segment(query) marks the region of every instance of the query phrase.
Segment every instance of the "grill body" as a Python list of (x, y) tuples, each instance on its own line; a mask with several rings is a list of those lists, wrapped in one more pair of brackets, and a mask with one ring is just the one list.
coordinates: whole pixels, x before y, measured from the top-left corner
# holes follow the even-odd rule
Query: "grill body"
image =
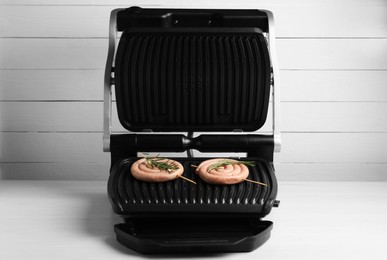
[[(262, 220), (276, 204), (277, 184), (273, 162), (273, 155), (277, 138), (276, 133), (263, 135), (254, 132), (262, 127), (266, 122), (270, 96), (273, 84), (273, 61), (268, 43), (270, 27), (268, 12), (256, 10), (228, 10), (144, 9), (134, 7), (112, 11), (110, 41), (105, 80), (104, 119), (104, 148), (111, 152), (111, 166), (108, 184), (108, 193), (114, 212), (123, 217), (124, 223), (115, 225), (117, 240), (132, 249), (145, 254), (161, 253), (236, 252), (253, 250), (262, 245), (270, 236), (273, 222)], [(226, 153), (233, 152), (244, 152), (248, 157), (236, 159), (254, 161), (256, 166), (249, 166), (249, 179), (269, 184), (262, 186), (245, 181), (235, 185), (215, 185), (204, 182), (196, 174), (191, 165), (198, 165), (207, 158), (192, 158), (192, 149), (204, 152)], [(131, 174), (130, 167), (138, 158), (138, 152), (181, 152), (188, 151), (188, 158), (173, 158), (184, 165), (184, 176), (195, 181), (196, 185), (180, 179), (162, 183), (149, 183), (137, 180)], [(111, 89), (113, 85), (115, 90), (118, 115), (121, 125), (131, 133), (125, 134), (111, 134)], [(223, 132), (215, 134), (202, 134), (193, 138), (193, 132)], [(117, 48), (115, 42), (118, 32), (122, 32)]]

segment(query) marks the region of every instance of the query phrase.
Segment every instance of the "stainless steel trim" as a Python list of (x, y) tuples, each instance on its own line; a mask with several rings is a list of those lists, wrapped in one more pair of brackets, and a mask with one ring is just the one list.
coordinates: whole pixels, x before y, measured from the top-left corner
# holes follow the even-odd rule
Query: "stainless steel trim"
[[(194, 156), (193, 149), (187, 149), (187, 157), (189, 158), (193, 158)], [(187, 132), (187, 137), (189, 138), (193, 138), (194, 134), (194, 132)]]
[(109, 40), (107, 60), (105, 69), (104, 84), (104, 89), (103, 112), (103, 152), (109, 152), (110, 150), (111, 123), (112, 99), (112, 71), (116, 47), (117, 29), (116, 19), (118, 11), (125, 10), (121, 8), (122, 9), (114, 9), (111, 13), (109, 27)]
[(280, 120), (280, 84), (279, 69), (276, 50), (275, 43), (275, 33), (274, 18), (272, 12), (265, 10), (261, 10), (267, 13), (268, 17), (268, 21), (269, 29), (268, 37), (270, 56), (273, 76), (272, 81), (272, 93), (273, 123), (272, 127), (273, 131), (274, 141), (274, 152), (281, 152), (281, 143)]

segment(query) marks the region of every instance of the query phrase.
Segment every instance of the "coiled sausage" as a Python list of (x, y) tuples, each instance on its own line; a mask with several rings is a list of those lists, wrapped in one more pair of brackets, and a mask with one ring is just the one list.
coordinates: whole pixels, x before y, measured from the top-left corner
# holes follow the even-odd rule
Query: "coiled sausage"
[[(200, 178), (209, 183), (214, 184), (234, 184), (239, 183), (243, 181), (247, 178), (249, 174), (249, 170), (246, 165), (236, 160), (220, 158), (215, 158), (217, 159), (212, 159), (204, 161), (196, 168), (196, 172), (200, 177)], [(213, 169), (212, 168), (213, 165), (218, 163), (222, 161), (227, 161), (227, 164)]]
[(133, 163), (131, 167), (131, 173), (136, 179), (148, 182), (163, 182), (173, 180), (180, 177), (184, 173), (184, 169), (182, 164), (176, 161), (169, 159), (158, 159), (156, 162), (167, 163), (176, 167), (177, 169), (169, 171), (170, 170), (164, 170), (151, 165), (147, 162), (147, 158), (142, 158)]

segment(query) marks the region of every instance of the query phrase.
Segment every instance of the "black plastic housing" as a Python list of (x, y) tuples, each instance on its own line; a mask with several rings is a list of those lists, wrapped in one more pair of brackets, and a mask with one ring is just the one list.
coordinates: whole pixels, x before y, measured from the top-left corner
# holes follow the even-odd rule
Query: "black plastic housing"
[(202, 254), (202, 253), (247, 252), (254, 250), (263, 244), (269, 239), (272, 229), (273, 223), (269, 221), (259, 221), (252, 219), (247, 220), (242, 218), (223, 219), (207, 218), (197, 218), (193, 219), (175, 218), (161, 219), (157, 221), (153, 219), (131, 219), (125, 224), (117, 224), (114, 228), (118, 241), (123, 244), (136, 251), (144, 254), (179, 253)]
[(203, 28), (235, 28), (258, 28), (264, 32), (268, 32), (268, 17), (266, 13), (260, 10), (242, 9), (237, 10), (227, 9), (153, 9), (149, 8), (145, 9), (138, 7), (131, 7), (120, 11), (117, 15), (117, 30), (122, 31), (128, 28), (145, 28), (149, 27), (158, 28), (188, 28), (192, 27)]
[(277, 191), (277, 184), (272, 163), (260, 158), (244, 158), (245, 160), (254, 161), (256, 166), (254, 167), (249, 166), (249, 179), (265, 183), (269, 186), (262, 186), (245, 181), (235, 185), (215, 185), (206, 183), (198, 177), (191, 165), (197, 165), (207, 158), (173, 158), (184, 165), (184, 176), (196, 182), (196, 185), (180, 178), (172, 181), (157, 183), (150, 183), (137, 180), (130, 174), (130, 167), (137, 157), (122, 160), (115, 164), (109, 177), (108, 192), (114, 211), (125, 219), (125, 223), (115, 225), (115, 231), (118, 241), (134, 250), (145, 254), (164, 253), (236, 252), (250, 251), (259, 247), (269, 238), (273, 223), (269, 221), (261, 221), (261, 218), (269, 214), (275, 202)]
[(111, 136), (111, 168), (117, 163), (129, 157), (136, 157), (138, 152), (183, 152), (190, 149), (194, 149), (204, 153), (209, 152), (246, 152), (248, 157), (254, 157), (264, 159), (269, 162), (273, 162), (274, 143), (272, 135), (265, 135), (251, 134), (247, 135), (235, 134), (223, 134), (219, 135), (209, 134), (205, 134), (195, 137), (190, 137), (180, 134), (116, 134)]
[[(261, 220), (272, 210), (277, 194), (277, 183), (273, 165), (274, 139), (272, 135), (245, 134), (203, 134), (197, 137), (166, 133), (169, 132), (246, 132), (258, 130), (265, 124), (268, 109), (272, 71), (268, 47), (265, 35), (269, 30), (267, 13), (258, 10), (150, 9), (132, 7), (116, 13), (117, 30), (122, 32), (115, 57), (114, 78), (111, 83), (115, 86), (117, 111), (121, 125), (131, 132), (154, 131), (163, 134), (113, 134), (110, 141), (111, 167), (108, 185), (108, 192), (114, 211), (123, 217), (125, 223), (115, 225), (117, 240), (132, 249), (145, 254), (163, 253), (237, 252), (254, 250), (269, 238), (273, 222)], [(138, 159), (137, 152), (183, 152), (193, 148), (202, 152), (247, 152), (247, 157), (239, 160), (253, 160), (257, 166), (249, 168), (251, 180), (267, 183), (266, 187), (245, 181), (234, 185), (214, 185), (206, 183), (197, 176), (191, 164), (197, 165), (206, 158), (174, 158), (184, 164), (184, 176), (193, 179), (197, 185), (178, 179), (164, 183), (148, 183), (136, 180), (130, 172), (130, 165)]]

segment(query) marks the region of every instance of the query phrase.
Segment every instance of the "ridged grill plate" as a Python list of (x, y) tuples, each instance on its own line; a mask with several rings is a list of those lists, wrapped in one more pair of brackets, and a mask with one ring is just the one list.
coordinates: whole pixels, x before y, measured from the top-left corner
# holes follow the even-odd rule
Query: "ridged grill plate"
[(180, 161), (183, 165), (185, 170), (183, 176), (195, 181), (197, 185), (191, 183), (180, 178), (167, 182), (153, 183), (136, 180), (131, 173), (130, 168), (133, 162), (139, 158), (133, 159), (125, 159), (113, 167), (109, 181), (109, 194), (119, 214), (136, 214), (154, 212), (179, 212), (183, 214), (186, 212), (199, 212), (214, 213), (219, 212), (236, 213), (240, 212), (245, 213), (260, 213), (266, 201), (276, 195), (276, 182), (272, 166), (265, 160), (255, 160), (257, 166), (253, 167), (249, 166), (249, 179), (259, 181), (268, 184), (268, 186), (264, 186), (245, 181), (238, 184), (230, 185), (217, 185), (209, 184), (200, 179), (191, 165), (198, 165), (203, 160), (190, 160), (183, 158), (175, 159)]
[(155, 131), (227, 131), (235, 129), (241, 129), (245, 131), (253, 131), (258, 129), (265, 123), (269, 99), (270, 81), (270, 62), (266, 42), (263, 35), (258, 29), (230, 32), (220, 28), (211, 29), (201, 29), (200, 33), (188, 28), (171, 30), (158, 28), (158, 31), (146, 30), (138, 33), (133, 29), (124, 31), (121, 37), (116, 56), (115, 78), (118, 114), (121, 124), (130, 131), (140, 131), (144, 129), (151, 129)]

